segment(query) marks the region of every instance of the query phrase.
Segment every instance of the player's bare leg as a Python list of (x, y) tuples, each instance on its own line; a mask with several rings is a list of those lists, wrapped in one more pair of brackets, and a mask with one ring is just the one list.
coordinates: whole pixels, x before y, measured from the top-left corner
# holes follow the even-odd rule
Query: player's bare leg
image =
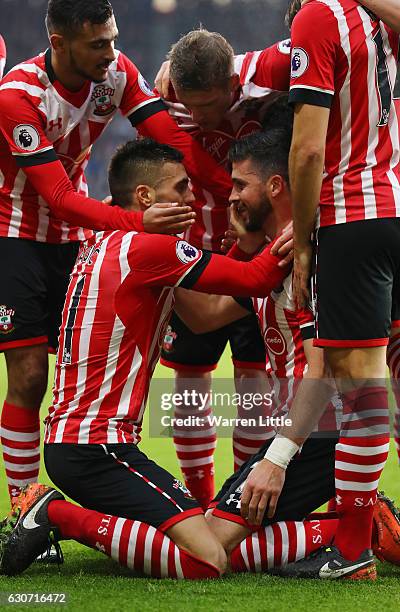
[(395, 400), (394, 429), (394, 438), (398, 457), (400, 462), (400, 322), (396, 321), (396, 325), (392, 324), (391, 334), (387, 351), (387, 362), (390, 372), (392, 389)]
[(5, 351), (5, 356), (7, 368), (8, 386), (6, 400), (3, 407), (1, 422), (1, 437), (10, 497), (18, 496), (22, 487), (37, 480), (39, 472), (40, 454), (40, 422), (39, 418), (40, 406), (47, 388), (48, 370), (48, 344), (41, 344), (36, 346), (15, 348)]
[[(266, 416), (264, 408), (260, 406), (254, 406), (250, 412), (240, 405), (238, 413), (239, 424), (235, 426), (233, 433), (233, 441), (234, 469), (235, 471), (253, 455), (257, 452), (262, 445), (269, 439), (275, 436), (276, 432), (274, 428), (267, 426), (263, 424), (258, 427), (241, 425), (241, 418), (245, 423), (247, 419), (253, 417), (258, 420), (259, 415)], [(234, 365), (234, 375), (236, 392), (240, 394), (248, 393), (255, 394), (264, 394), (269, 392), (270, 386), (265, 369), (265, 364), (262, 364), (263, 369), (259, 369)]]
[[(212, 415), (212, 407), (208, 401), (206, 407), (200, 410), (198, 404), (188, 402), (180, 407), (175, 407), (175, 418), (184, 418), (188, 416), (201, 417), (203, 423), (198, 426), (174, 426), (174, 442), (178, 459), (186, 485), (203, 508), (207, 508), (214, 495), (214, 453), (216, 446), (216, 428), (209, 423), (208, 417)], [(204, 397), (211, 391), (212, 379), (211, 372), (192, 370), (175, 370), (175, 393), (181, 394), (194, 392), (196, 398)]]

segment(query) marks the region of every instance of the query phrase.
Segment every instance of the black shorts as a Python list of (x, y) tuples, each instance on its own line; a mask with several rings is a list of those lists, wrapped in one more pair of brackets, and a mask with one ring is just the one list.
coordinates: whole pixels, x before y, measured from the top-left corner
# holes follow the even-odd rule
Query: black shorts
[(170, 320), (164, 340), (161, 358), (161, 364), (174, 369), (186, 371), (199, 371), (206, 372), (215, 370), (229, 340), (232, 353), (232, 359), (235, 366), (240, 367), (264, 370), (266, 357), (264, 341), (261, 334), (257, 317), (254, 313), (220, 329), (206, 334), (194, 334), (179, 318), (174, 311)]
[(168, 472), (151, 460), (133, 444), (93, 444), (89, 445), (77, 444), (46, 444), (44, 451), (44, 456), (47, 473), (55, 485), (65, 494), (83, 507), (119, 517), (143, 522), (164, 531), (186, 518), (203, 513), (202, 509), (185, 486)]
[(0, 288), (0, 351), (13, 348), (48, 343), (53, 350), (57, 348), (59, 330), (62, 310), (69, 281), (69, 276), (74, 265), (79, 248), (78, 242), (59, 245), (12, 238), (0, 238), (1, 283)]
[(325, 347), (353, 347), (384, 346), (388, 343), (392, 322), (396, 325), (400, 318), (400, 218), (390, 218), (346, 223), (320, 228), (317, 233), (316, 258), (316, 269), (313, 281), (316, 322), (316, 334), (315, 345)]
[[(285, 483), (279, 499), (274, 517), (270, 519), (265, 515), (262, 523), (265, 527), (273, 522), (288, 520), (301, 521), (335, 495), (335, 480), (334, 476), (335, 456), (335, 449), (339, 434), (333, 432), (331, 437), (311, 437), (304, 444), (300, 454), (295, 457), (287, 468)], [(240, 514), (240, 499), (244, 484), (250, 472), (256, 464), (264, 458), (265, 453), (272, 441), (268, 440), (258, 452), (252, 457), (234, 474), (226, 481), (211, 505), (214, 509), (213, 514), (218, 517), (229, 520), (253, 529)]]

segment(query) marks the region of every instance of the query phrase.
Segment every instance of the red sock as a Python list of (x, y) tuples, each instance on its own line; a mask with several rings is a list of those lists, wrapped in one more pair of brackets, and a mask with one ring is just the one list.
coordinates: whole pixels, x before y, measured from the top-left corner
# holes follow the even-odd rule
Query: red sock
[(52, 501), (48, 507), (48, 514), (50, 522), (59, 530), (63, 539), (73, 539), (105, 554), (124, 566), (134, 571), (148, 576), (160, 578), (165, 577), (181, 579), (198, 579), (219, 577), (220, 573), (216, 567), (178, 548), (171, 539), (159, 530), (147, 524), (141, 522), (113, 516), (82, 508), (66, 501)]
[(398, 458), (400, 464), (400, 333), (389, 339), (389, 343), (387, 351), (387, 364), (390, 370), (392, 389), (395, 400), (394, 431), (394, 437)]
[(336, 508), (339, 519), (339, 523), (335, 539), (335, 544), (346, 559), (355, 561), (363, 551), (371, 546), (373, 515), (379, 479), (387, 458), (389, 447), (389, 419), (386, 387), (366, 387), (343, 395), (343, 420), (339, 442), (336, 447), (335, 464)]
[(24, 486), (37, 481), (39, 473), (40, 461), (40, 430), (39, 409), (31, 409), (20, 407), (4, 402), (1, 418), (1, 442), (10, 498), (17, 497)]
[(330, 544), (334, 536), (338, 523), (338, 519), (328, 519), (326, 520), (306, 520), (302, 522), (288, 521), (274, 523), (266, 528), (262, 528), (245, 539), (234, 549), (231, 555), (231, 567), (233, 572), (262, 572), (274, 567), (282, 566), (305, 557), (321, 546)]
[(336, 498), (331, 498), (328, 503), (327, 507), (327, 511), (329, 512), (333, 512), (336, 511)]
[(187, 406), (175, 409), (175, 418), (182, 420), (192, 416), (201, 420), (195, 425), (174, 426), (174, 443), (178, 459), (187, 487), (205, 511), (214, 496), (214, 453), (217, 441), (215, 427), (211, 424), (209, 419), (212, 415), (211, 407), (208, 407), (200, 412), (197, 408)]
[(234, 428), (232, 441), (234, 460), (234, 471), (236, 471), (249, 459), (256, 453), (267, 440), (275, 437), (276, 431), (265, 426), (262, 427), (262, 431), (256, 431), (256, 428), (243, 428), (238, 425)]

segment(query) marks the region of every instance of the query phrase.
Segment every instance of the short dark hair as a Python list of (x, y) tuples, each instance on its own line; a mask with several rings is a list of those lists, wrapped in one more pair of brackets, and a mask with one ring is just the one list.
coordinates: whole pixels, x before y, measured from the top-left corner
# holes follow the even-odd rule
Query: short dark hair
[(264, 181), (274, 174), (280, 174), (288, 184), (289, 180), (288, 173), (288, 161), (291, 142), (291, 136), (287, 129), (281, 127), (277, 127), (265, 132), (255, 133), (234, 142), (229, 153), (229, 159), (231, 163), (249, 160), (253, 162), (259, 171)]
[(288, 94), (283, 94), (268, 107), (266, 112), (262, 121), (262, 129), (266, 132), (277, 127), (284, 128), (290, 135), (293, 130), (294, 112), (293, 108), (288, 101)]
[(226, 85), (233, 73), (234, 67), (234, 52), (232, 47), (221, 34), (203, 29), (198, 29), (188, 33), (173, 45), (169, 54), (170, 66), (170, 74), (173, 84), (184, 90), (209, 90), (215, 87)]
[(165, 163), (182, 163), (183, 155), (180, 151), (167, 145), (160, 144), (149, 138), (130, 141), (118, 147), (111, 160), (108, 173), (109, 186), (113, 204), (117, 204), (122, 207), (126, 207), (132, 204), (132, 197), (137, 185), (144, 184), (154, 188), (159, 179), (162, 168)]
[(65, 34), (75, 34), (81, 30), (85, 22), (89, 22), (92, 24), (104, 24), (113, 16), (113, 8), (108, 0), (49, 0), (46, 17), (46, 26), (49, 34), (56, 32), (61, 32)]
[(290, 28), (295, 17), (301, 8), (301, 0), (290, 0), (286, 14), (285, 19), (286, 24)]

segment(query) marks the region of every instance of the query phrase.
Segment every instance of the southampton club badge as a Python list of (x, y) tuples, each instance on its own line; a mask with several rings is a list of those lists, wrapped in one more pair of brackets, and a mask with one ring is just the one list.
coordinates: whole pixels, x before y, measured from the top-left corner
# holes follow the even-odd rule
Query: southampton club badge
[(12, 321), (12, 317), (14, 316), (15, 312), (13, 309), (9, 308), (5, 305), (0, 305), (0, 334), (4, 334), (3, 335), (11, 333), (14, 329), (14, 325)]
[(294, 47), (292, 51), (291, 62), (291, 77), (296, 78), (300, 77), (305, 73), (308, 68), (309, 64), (309, 57), (307, 53), (304, 49), (298, 47)]
[(95, 107), (94, 114), (98, 116), (104, 116), (108, 115), (113, 112), (116, 108), (115, 104), (113, 104), (112, 99), (115, 93), (115, 89), (109, 86), (102, 84), (95, 86), (92, 94), (91, 101), (95, 103)]

